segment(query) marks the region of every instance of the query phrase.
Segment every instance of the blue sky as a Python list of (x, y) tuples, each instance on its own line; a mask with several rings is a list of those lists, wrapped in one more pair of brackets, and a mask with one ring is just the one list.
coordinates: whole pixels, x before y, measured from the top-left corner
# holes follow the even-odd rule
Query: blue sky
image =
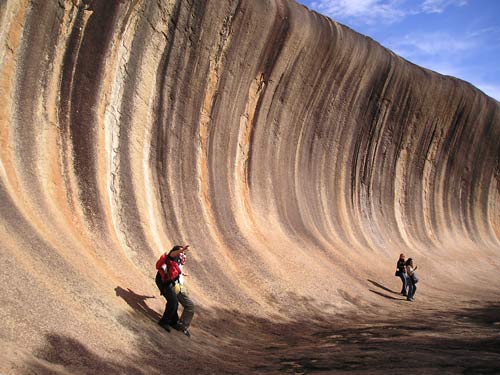
[(348, 26), (358, 32), (368, 36), (411, 62), (443, 74), (450, 75), (468, 81), (490, 96), (500, 101), (500, 0), (295, 0), (309, 8), (327, 16), (340, 23)]

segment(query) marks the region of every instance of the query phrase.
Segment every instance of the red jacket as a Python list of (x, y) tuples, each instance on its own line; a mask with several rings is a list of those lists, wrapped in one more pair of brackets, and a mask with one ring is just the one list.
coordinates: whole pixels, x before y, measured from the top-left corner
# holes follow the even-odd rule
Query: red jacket
[[(156, 264), (156, 268), (160, 274), (163, 282), (167, 282), (176, 280), (182, 272), (178, 264), (171, 258), (165, 253), (157, 260)], [(166, 265), (166, 269), (164, 269), (163, 265)]]

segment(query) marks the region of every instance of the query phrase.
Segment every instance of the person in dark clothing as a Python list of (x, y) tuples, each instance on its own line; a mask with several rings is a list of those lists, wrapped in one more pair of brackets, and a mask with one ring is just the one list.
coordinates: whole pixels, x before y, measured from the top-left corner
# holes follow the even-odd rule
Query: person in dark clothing
[(402, 252), (397, 262), (397, 269), (395, 275), (400, 277), (400, 278), (402, 282), (402, 288), (400, 293), (404, 296), (407, 296), (407, 292), (408, 282), (405, 265), (405, 256)]
[(155, 278), (155, 281), (161, 293), (165, 298), (167, 302), (163, 316), (158, 322), (161, 327), (170, 332), (170, 327), (178, 328), (178, 316), (177, 311), (179, 302), (175, 290), (175, 283), (180, 275), (181, 273), (179, 266), (175, 261), (175, 258), (180, 254), (188, 250), (189, 245), (182, 246), (177, 245), (172, 248), (168, 254), (164, 253), (156, 263), (156, 267), (158, 271)]

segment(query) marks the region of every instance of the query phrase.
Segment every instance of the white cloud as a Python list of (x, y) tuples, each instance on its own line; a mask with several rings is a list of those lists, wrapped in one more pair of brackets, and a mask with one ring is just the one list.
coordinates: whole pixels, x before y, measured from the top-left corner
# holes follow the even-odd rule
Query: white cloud
[(484, 49), (488, 42), (484, 37), (488, 34), (486, 29), (467, 32), (462, 35), (457, 35), (444, 32), (420, 33), (409, 34), (400, 38), (395, 38), (382, 43), (399, 55), (418, 65), (432, 70), (441, 74), (460, 78), (471, 83), (485, 93), (500, 102), (500, 86), (495, 82), (489, 81), (485, 78), (484, 71), (481, 64), (476, 64), (466, 61), (472, 57), (475, 61), (478, 50)]
[(464, 65), (464, 61), (474, 55), (482, 46), (484, 42), (481, 38), (473, 37), (469, 34), (463, 35), (457, 35), (441, 31), (439, 32), (430, 32), (414, 33), (408, 34), (400, 38), (393, 38), (382, 43), (397, 54), (414, 63), (442, 74), (457, 77), (467, 77), (469, 72), (466, 70), (471, 68), (469, 63)]
[(421, 8), (423, 12), (428, 13), (442, 13), (447, 7), (452, 6), (463, 6), (467, 5), (467, 0), (425, 0), (422, 4)]
[(389, 24), (401, 21), (407, 16), (423, 13), (442, 13), (447, 8), (451, 6), (462, 6), (467, 5), (467, 0), (425, 0), (417, 5), (414, 0), (319, 0), (311, 1), (309, 6), (319, 12), (333, 18), (348, 19), (355, 22), (364, 24), (383, 23)]
[(471, 37), (456, 36), (443, 32), (432, 32), (428, 33), (418, 33), (408, 34), (400, 38), (388, 40), (385, 45), (396, 53), (405, 57), (420, 56), (420, 55), (433, 56), (444, 54), (448, 56), (454, 53), (462, 53), (466, 51), (471, 50), (479, 46), (479, 43)]
[(481, 38), (484, 40), (488, 40), (489, 42), (490, 47), (500, 47), (500, 27), (488, 27), (484, 28), (470, 31), (467, 32), (467, 36), (471, 38)]
[(402, 0), (319, 0), (311, 2), (311, 7), (319, 12), (335, 18), (352, 18), (367, 24), (373, 23), (375, 20), (390, 23), (394, 22), (404, 17), (407, 13), (402, 5), (406, 1)]

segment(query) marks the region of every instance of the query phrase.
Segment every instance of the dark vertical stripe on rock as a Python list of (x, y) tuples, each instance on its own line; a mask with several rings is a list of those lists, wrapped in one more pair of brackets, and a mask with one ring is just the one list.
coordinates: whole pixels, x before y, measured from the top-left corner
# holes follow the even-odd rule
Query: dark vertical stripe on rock
[(110, 44), (114, 34), (117, 13), (121, 3), (117, 1), (98, 0), (92, 2), (92, 13), (83, 31), (83, 35), (76, 62), (71, 93), (70, 134), (74, 156), (74, 170), (78, 179), (79, 191), (82, 207), (87, 219), (91, 224), (96, 225), (102, 218), (101, 198), (98, 192), (96, 157), (97, 153), (97, 129), (99, 125), (99, 121), (96, 111), (98, 103), (103, 99), (99, 95), (102, 82), (105, 78), (102, 74), (106, 59), (109, 55)]

